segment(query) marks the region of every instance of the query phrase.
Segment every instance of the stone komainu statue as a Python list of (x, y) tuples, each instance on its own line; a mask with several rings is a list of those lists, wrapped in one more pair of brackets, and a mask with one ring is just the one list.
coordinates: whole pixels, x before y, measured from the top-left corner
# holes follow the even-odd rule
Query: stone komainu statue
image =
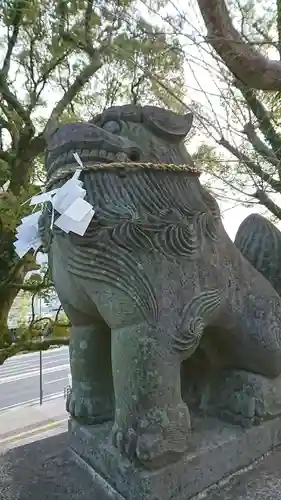
[[(257, 231), (249, 221), (238, 233), (236, 245), (230, 240), (223, 227), (217, 202), (199, 182), (199, 176), (183, 143), (192, 123), (192, 114), (181, 116), (170, 111), (154, 107), (121, 106), (108, 109), (90, 122), (70, 124), (59, 127), (47, 141), (46, 163), (48, 187), (59, 186), (71, 176), (77, 167), (73, 154), (78, 153), (85, 167), (82, 177), (88, 200), (95, 208), (95, 215), (84, 237), (64, 233), (55, 226), (50, 230), (50, 210), (46, 207), (40, 222), (41, 233), (49, 254), (49, 261), (57, 293), (72, 324), (70, 346), (72, 389), (67, 405), (69, 413), (84, 423), (95, 423), (113, 419), (113, 442), (121, 452), (144, 467), (155, 468), (175, 459), (188, 448), (190, 425), (190, 409), (203, 409), (248, 425), (281, 413), (281, 299), (279, 295), (280, 281), (266, 264), (266, 249), (261, 256), (259, 241), (249, 246), (248, 230), (258, 238)], [(274, 238), (274, 230), (261, 218), (254, 223), (264, 225)]]

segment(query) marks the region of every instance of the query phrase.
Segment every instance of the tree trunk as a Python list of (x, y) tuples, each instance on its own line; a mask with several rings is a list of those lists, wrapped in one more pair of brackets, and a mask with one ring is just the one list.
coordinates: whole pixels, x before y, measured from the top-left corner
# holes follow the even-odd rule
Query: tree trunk
[(281, 62), (278, 60), (270, 60), (243, 39), (241, 35), (235, 28), (224, 0), (198, 0), (198, 4), (207, 29), (207, 40), (212, 46), (222, 59), (228, 68), (236, 78), (252, 89), (258, 89), (266, 91), (281, 91)]
[(20, 285), (22, 284), (27, 273), (38, 268), (32, 256), (27, 256), (20, 260), (15, 254), (13, 244), (14, 236), (13, 232), (3, 232), (0, 236), (0, 349), (10, 344), (12, 340), (9, 331), (7, 322), (9, 313), (13, 303), (20, 289)]

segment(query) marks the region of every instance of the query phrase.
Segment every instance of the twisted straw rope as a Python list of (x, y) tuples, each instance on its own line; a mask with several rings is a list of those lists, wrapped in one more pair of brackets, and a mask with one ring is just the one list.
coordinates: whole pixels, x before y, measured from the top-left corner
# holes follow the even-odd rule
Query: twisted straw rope
[[(113, 162), (111, 163), (97, 163), (85, 165), (81, 170), (83, 171), (112, 170), (119, 169), (125, 171), (146, 169), (166, 171), (181, 172), (189, 172), (198, 176), (200, 175), (200, 171), (198, 168), (194, 167), (184, 164), (175, 164), (153, 163), (129, 162)], [(63, 179), (78, 170), (77, 165), (71, 165), (59, 168), (53, 175), (47, 176), (47, 180), (45, 188), (48, 189), (55, 183)]]

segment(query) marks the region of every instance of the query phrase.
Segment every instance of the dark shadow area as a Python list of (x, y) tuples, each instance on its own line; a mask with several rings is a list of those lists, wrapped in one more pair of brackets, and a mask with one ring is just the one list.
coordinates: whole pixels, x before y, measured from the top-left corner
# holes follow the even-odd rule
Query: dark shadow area
[(77, 465), (68, 448), (68, 436), (67, 431), (63, 433), (8, 450), (0, 450), (0, 500), (52, 500), (100, 500), (95, 498), (94, 493), (91, 476), (87, 472)]
[(198, 412), (201, 404), (202, 396), (206, 388), (206, 386), (216, 372), (213, 366), (211, 366), (210, 362), (203, 349), (200, 346), (193, 355), (182, 363), (181, 368), (181, 392), (183, 401), (188, 405), (189, 409), (196, 413)]

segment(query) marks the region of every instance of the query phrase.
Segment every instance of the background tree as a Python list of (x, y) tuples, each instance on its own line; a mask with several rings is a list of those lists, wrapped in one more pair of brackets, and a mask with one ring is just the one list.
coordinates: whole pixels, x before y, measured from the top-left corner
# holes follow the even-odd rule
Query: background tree
[(229, 11), (224, 0), (197, 0), (208, 34), (205, 39), (212, 48), (211, 54), (221, 72), (219, 90), (221, 101), (225, 114), (224, 122), (219, 118), (213, 129), (216, 143), (230, 153), (227, 169), (220, 168), (220, 177), (232, 188), (238, 190), (248, 204), (256, 202), (267, 209), (269, 214), (277, 220), (281, 219), (280, 197), (281, 187), (281, 145), (280, 122), (281, 58), (281, 1), (273, 0), (257, 2), (250, 0), (234, 0), (229, 3)]
[[(20, 288), (36, 293), (47, 285), (42, 277), (33, 275), (29, 281), (25, 282), (26, 274), (38, 268), (31, 253), (19, 260), (13, 249), (15, 230), (21, 217), (28, 214), (28, 204), (23, 204), (41, 188), (44, 177), (42, 164), (44, 148), (44, 136), (61, 122), (90, 118), (106, 106), (130, 101), (162, 104), (179, 109), (180, 105), (177, 97), (181, 95), (183, 58), (178, 38), (165, 31), (153, 21), (147, 19), (148, 7), (144, 1), (140, 11), (138, 2), (131, 0), (98, 0), (0, 0), (0, 7), (0, 174), (0, 362), (21, 348), (20, 341), (16, 347), (11, 345), (12, 340), (7, 325), (7, 318), (12, 304)], [(166, 2), (149, 1), (148, 5), (156, 9), (165, 6)], [(25, 339), (24, 348), (31, 347), (35, 345), (32, 339)]]
[[(153, 11), (171, 30), (178, 38), (184, 51), (185, 86), (183, 104), (192, 109), (195, 115), (196, 132), (193, 144), (194, 159), (199, 162), (206, 174), (201, 177), (213, 190), (225, 211), (231, 205), (245, 205), (253, 211), (262, 211), (275, 220), (281, 219), (280, 147), (280, 90), (278, 81), (281, 63), (280, 24), (280, 3), (276, 0), (228, 0), (228, 10), (224, 1), (218, 0), (188, 0), (184, 3), (176, 0), (171, 0), (165, 13)], [(264, 78), (259, 80), (261, 72)]]
[[(207, 39), (236, 79), (243, 83), (247, 88), (258, 89), (265, 91), (281, 91), (281, 64), (280, 60), (272, 60), (259, 50), (257, 50), (257, 45), (261, 43), (275, 48), (281, 55), (281, 5), (280, 0), (263, 2), (258, 5), (256, 1), (235, 2), (244, 18), (243, 20), (249, 20), (259, 36), (256, 40), (247, 39), (247, 33), (242, 31), (241, 33), (235, 28), (224, 0), (198, 0), (198, 4), (207, 29)], [(266, 7), (266, 17), (262, 18), (262, 13), (263, 7)], [(259, 13), (257, 20), (253, 14), (253, 11)], [(274, 39), (270, 34), (273, 33)], [(261, 41), (257, 39), (261, 37)]]

